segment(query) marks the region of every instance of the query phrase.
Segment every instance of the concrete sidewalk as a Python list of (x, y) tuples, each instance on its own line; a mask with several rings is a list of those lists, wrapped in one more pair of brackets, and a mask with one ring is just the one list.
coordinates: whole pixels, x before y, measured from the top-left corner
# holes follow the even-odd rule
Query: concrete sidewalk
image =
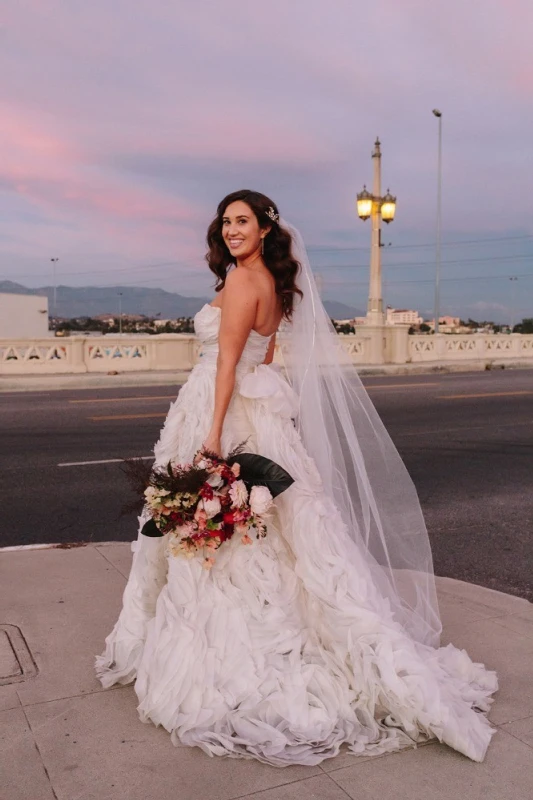
[(102, 544), (63, 549), (0, 550), (0, 674), (7, 676), (0, 682), (1, 800), (259, 800), (457, 800), (529, 800), (533, 793), (533, 606), (525, 600), (445, 578), (438, 579), (439, 598), (445, 627), (444, 644), (450, 641), (498, 672), (501, 687), (489, 717), (498, 728), (484, 764), (474, 763), (445, 746), (434, 743), (381, 757), (361, 758), (346, 753), (317, 767), (274, 768), (252, 761), (210, 758), (196, 748), (174, 747), (165, 731), (139, 722), (135, 696), (132, 686), (103, 691), (94, 676), (93, 662), (118, 615), (131, 557), (129, 544)]

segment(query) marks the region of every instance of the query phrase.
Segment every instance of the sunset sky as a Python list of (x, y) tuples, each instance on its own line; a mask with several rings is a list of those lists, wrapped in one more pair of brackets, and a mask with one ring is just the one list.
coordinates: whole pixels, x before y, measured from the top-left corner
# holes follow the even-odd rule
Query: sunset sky
[(430, 112), (435, 106), (443, 111), (443, 218), (442, 313), (503, 320), (533, 315), (533, 60), (532, 52), (533, 4), (530, 0), (374, 0), (266, 0), (260, 3), (229, 0), (6, 0), (1, 21), (0, 277), (34, 287), (52, 284), (50, 257), (58, 258), (58, 282), (68, 285), (136, 285), (160, 287), (188, 295), (210, 296), (212, 283), (203, 259), (205, 230), (222, 195), (239, 188), (254, 188), (273, 197), (284, 216), (302, 229), (314, 267), (322, 278), (323, 296), (366, 308), (370, 228), (356, 218), (355, 194), (372, 181), (371, 149), (377, 134), (382, 140), (384, 186), (398, 196), (397, 220), (383, 231), (385, 303), (432, 313), (437, 175), (437, 121)]

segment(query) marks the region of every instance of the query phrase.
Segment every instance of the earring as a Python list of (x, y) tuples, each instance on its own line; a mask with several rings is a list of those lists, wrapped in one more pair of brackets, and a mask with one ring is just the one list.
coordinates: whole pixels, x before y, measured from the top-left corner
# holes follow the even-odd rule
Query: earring
[(264, 255), (264, 237), (261, 237), (261, 254)]

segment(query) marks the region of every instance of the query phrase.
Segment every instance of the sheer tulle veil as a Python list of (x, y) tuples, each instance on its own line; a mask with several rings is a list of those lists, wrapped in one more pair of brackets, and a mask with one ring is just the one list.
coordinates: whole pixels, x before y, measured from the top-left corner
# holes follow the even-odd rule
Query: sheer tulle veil
[(395, 447), (368, 395), (321, 302), (302, 237), (296, 229), (283, 219), (278, 223), (291, 234), (293, 255), (302, 267), (296, 282), (303, 292), (303, 298), (296, 301), (292, 321), (278, 334), (286, 376), (299, 397), (299, 412), (296, 423), (304, 445), (314, 460), (322, 480), (324, 489), (341, 513), (346, 528), (338, 534), (345, 538), (349, 549), (356, 547), (365, 554), (377, 587), (388, 600), (396, 618), (416, 641), (438, 647), (441, 629), (429, 538), (415, 487)]

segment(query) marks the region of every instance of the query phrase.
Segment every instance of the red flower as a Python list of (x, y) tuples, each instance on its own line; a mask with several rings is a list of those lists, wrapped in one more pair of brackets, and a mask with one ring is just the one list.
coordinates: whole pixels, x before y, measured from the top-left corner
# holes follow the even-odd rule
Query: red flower
[(234, 525), (226, 523), (223, 528), (219, 533), (221, 537), (222, 542), (227, 540), (231, 538), (234, 532)]
[(200, 494), (203, 498), (208, 500), (213, 499), (214, 495), (214, 493), (213, 489), (208, 483), (204, 483), (200, 490)]
[(234, 517), (234, 513), (232, 512), (227, 512), (223, 514), (223, 520), (225, 525), (233, 525), (235, 520)]

